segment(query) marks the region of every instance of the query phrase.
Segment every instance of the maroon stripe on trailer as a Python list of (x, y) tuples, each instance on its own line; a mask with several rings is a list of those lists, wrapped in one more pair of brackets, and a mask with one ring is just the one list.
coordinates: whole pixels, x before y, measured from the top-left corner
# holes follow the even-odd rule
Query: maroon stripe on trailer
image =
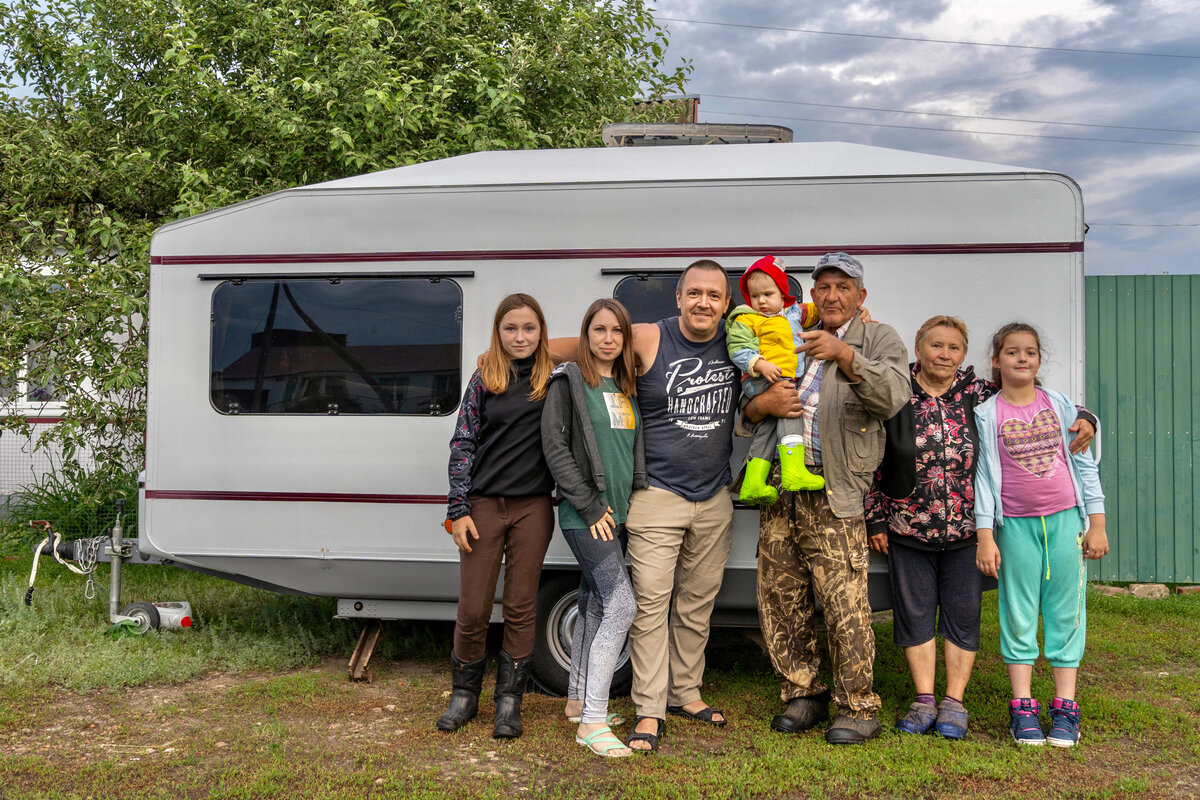
[(827, 252), (841, 250), (857, 255), (901, 255), (1083, 252), (1084, 244), (1080, 241), (1064, 242), (939, 244), (884, 244), (862, 245), (782, 246), (654, 248), (430, 251), (340, 253), (264, 254), (162, 255), (150, 257), (153, 265), (281, 264), (375, 262), (537, 260), (684, 258), (752, 256), (767, 252), (785, 255), (819, 256)]
[(245, 501), (294, 502), (384, 503), (391, 504), (424, 504), (443, 505), (448, 501), (445, 495), (407, 495), (385, 494), (295, 492), (214, 491), (182, 490), (165, 490), (147, 489), (144, 496), (148, 499)]

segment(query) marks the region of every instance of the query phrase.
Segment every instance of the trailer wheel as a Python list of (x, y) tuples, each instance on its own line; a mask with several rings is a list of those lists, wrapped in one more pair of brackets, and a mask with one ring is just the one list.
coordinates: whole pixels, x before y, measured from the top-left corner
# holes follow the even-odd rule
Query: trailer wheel
[(160, 625), (160, 616), (158, 610), (151, 602), (138, 601), (130, 604), (122, 611), (122, 615), (134, 619), (137, 623), (137, 634), (143, 634), (152, 629), (158, 629)]
[[(579, 581), (578, 573), (552, 575), (543, 580), (538, 596), (537, 609), (537, 631), (533, 657), (536, 676), (542, 689), (557, 696), (565, 696), (568, 688), (574, 627), (578, 616), (577, 606)], [(627, 642), (618, 660), (610, 691), (611, 697), (629, 693), (632, 675)]]

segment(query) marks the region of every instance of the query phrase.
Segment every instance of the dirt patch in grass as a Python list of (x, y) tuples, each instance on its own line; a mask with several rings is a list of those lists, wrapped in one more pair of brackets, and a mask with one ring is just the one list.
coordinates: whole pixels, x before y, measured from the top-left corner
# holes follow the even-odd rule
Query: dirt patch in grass
[[(886, 730), (880, 739), (861, 748), (828, 748), (819, 731), (788, 737), (766, 730), (774, 699), (770, 684), (746, 689), (746, 680), (715, 681), (711, 700), (730, 712), (730, 726), (721, 730), (671, 717), (659, 756), (606, 760), (593, 757), (573, 743), (573, 727), (562, 718), (562, 700), (531, 693), (525, 700), (526, 736), (510, 742), (490, 738), (493, 676), (485, 684), (479, 718), (457, 734), (445, 735), (432, 727), (448, 696), (449, 670), (425, 662), (378, 663), (372, 683), (349, 683), (342, 659), (327, 659), (316, 667), (280, 673), (212, 674), (183, 684), (81, 692), (50, 689), (0, 695), (4, 707), (15, 711), (0, 728), (0, 779), (9, 797), (39, 797), (56, 790), (64, 796), (156, 797), (168, 789), (174, 797), (437, 797), (441, 796), (740, 797), (841, 798), (845, 797), (994, 798), (1025, 796), (1077, 798), (1174, 798), (1200, 795), (1200, 776), (1187, 747), (1151, 752), (1119, 736), (1098, 735), (1077, 751), (1017, 752), (995, 721), (980, 720), (967, 743), (906, 739)], [(614, 709), (632, 719), (628, 697), (614, 701)]]

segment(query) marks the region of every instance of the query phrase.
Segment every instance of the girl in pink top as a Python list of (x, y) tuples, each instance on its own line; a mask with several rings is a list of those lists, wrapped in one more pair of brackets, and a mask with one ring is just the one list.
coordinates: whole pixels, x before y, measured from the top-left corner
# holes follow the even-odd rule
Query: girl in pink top
[[(993, 380), (1001, 392), (975, 409), (980, 441), (975, 486), (978, 569), (998, 579), (1002, 656), (1008, 668), (1013, 697), (1010, 703), (1010, 731), (1017, 744), (1070, 747), (1078, 742), (1081, 713), (1075, 695), (1078, 666), (1084, 650), (1086, 626), (1085, 606), (1086, 570), (1082, 559), (1098, 559), (1109, 551), (1098, 468), (1088, 452), (1073, 456), (1066, 448), (1068, 426), (1075, 418), (1075, 406), (1064, 394), (1041, 388), (1036, 377), (1042, 361), (1040, 340), (1035, 329), (1021, 322), (1002, 327), (992, 341)], [(1039, 719), (1040, 705), (1031, 695), (1032, 670), (1039, 653), (1037, 637), (1039, 615), (1044, 628), (1044, 653), (1052, 668), (1056, 695), (1050, 706), (1051, 727), (1048, 735), (1043, 734)]]

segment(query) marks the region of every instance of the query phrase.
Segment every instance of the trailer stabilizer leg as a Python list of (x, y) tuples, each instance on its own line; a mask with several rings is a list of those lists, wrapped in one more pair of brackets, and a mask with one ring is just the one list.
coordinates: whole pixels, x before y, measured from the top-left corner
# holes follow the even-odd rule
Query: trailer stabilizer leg
[(365, 681), (370, 682), (371, 678), (369, 663), (383, 633), (382, 621), (378, 619), (359, 620), (359, 638), (348, 664), (348, 676), (351, 681)]

